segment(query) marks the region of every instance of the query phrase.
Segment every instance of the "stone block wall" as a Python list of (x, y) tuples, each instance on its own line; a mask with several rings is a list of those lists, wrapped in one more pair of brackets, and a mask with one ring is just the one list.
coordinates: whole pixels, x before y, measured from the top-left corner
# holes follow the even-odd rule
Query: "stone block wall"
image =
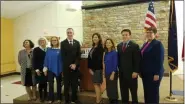
[[(145, 3), (135, 4), (119, 6), (106, 8), (95, 9), (87, 10), (83, 10), (83, 39), (85, 44), (88, 44), (88, 46), (91, 46), (92, 42), (91, 38), (93, 33), (97, 32), (100, 33), (104, 41), (107, 37), (114, 39), (114, 42), (117, 44), (122, 41), (121, 30), (126, 28), (131, 29), (132, 35), (132, 39), (141, 46), (144, 42), (144, 22), (149, 3)], [(157, 27), (159, 36), (158, 39), (161, 40), (165, 48), (165, 54), (167, 54), (168, 29), (169, 13), (169, 2), (165, 1), (156, 1), (158, 2), (154, 2), (154, 9), (157, 20)], [(116, 1), (83, 1), (83, 6), (111, 2), (118, 2)]]

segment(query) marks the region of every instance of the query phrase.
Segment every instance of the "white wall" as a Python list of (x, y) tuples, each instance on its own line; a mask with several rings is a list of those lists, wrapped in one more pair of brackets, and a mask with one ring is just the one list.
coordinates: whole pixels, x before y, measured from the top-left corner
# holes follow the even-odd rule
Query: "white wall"
[[(66, 11), (66, 6), (67, 4), (61, 1), (59, 2), (54, 1), (54, 2), (51, 3), (41, 8), (21, 16), (15, 19), (14, 24), (14, 36), (15, 58), (17, 62), (17, 59), (18, 53), (20, 49), (23, 49), (22, 44), (25, 39), (31, 39), (35, 44), (35, 46), (38, 46), (37, 41), (40, 36), (47, 36), (45, 35), (52, 36), (50, 35), (60, 36), (62, 40), (66, 38), (66, 29), (69, 27), (73, 28), (75, 32), (75, 34), (74, 38), (82, 42), (83, 37), (82, 26), (82, 14), (81, 10), (73, 11), (74, 12), (68, 11)], [(17, 64), (17, 69), (16, 69), (19, 73), (20, 69), (18, 63)], [(79, 5), (77, 6), (81, 6), (82, 2), (78, 2)], [(48, 33), (44, 35), (44, 31)]]
[(183, 40), (183, 1), (175, 1), (176, 13), (177, 28), (178, 42), (178, 70), (174, 73), (175, 75), (178, 74), (183, 74), (183, 67), (182, 56), (181, 58), (182, 54)]

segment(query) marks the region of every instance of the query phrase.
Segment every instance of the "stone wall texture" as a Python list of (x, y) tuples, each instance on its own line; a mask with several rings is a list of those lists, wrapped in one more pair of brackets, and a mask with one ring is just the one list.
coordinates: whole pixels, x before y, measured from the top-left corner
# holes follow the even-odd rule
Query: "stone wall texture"
[[(108, 37), (113, 39), (115, 43), (116, 44), (117, 44), (122, 41), (121, 30), (126, 28), (131, 29), (132, 35), (132, 39), (141, 46), (144, 42), (144, 22), (149, 3), (142, 3), (138, 4), (134, 4), (113, 7), (87, 10), (83, 10), (83, 39), (85, 44), (88, 44), (88, 46), (91, 46), (92, 42), (91, 38), (93, 33), (97, 32), (100, 33), (104, 41)], [(157, 27), (159, 36), (157, 39), (162, 41), (163, 44), (165, 48), (165, 54), (167, 54), (167, 49), (168, 31), (169, 11), (169, 2), (165, 1), (156, 1), (158, 2), (154, 2), (154, 7), (155, 13), (157, 20)], [(95, 4), (111, 2), (118, 2), (116, 1), (83, 1), (83, 6), (91, 5)]]

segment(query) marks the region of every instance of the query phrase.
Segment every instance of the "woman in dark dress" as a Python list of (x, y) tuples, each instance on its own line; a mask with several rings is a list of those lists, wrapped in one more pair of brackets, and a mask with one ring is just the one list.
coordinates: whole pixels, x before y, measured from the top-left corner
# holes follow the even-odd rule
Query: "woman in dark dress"
[[(48, 77), (44, 76), (43, 69), (44, 61), (47, 48), (46, 46), (47, 44), (47, 40), (43, 37), (42, 39), (41, 37), (38, 41), (39, 47), (36, 47), (33, 51), (33, 68), (35, 69), (36, 73), (36, 79), (38, 84), (39, 82), (39, 89), (40, 101), (42, 102), (47, 99), (47, 78)], [(44, 91), (44, 97), (43, 94), (43, 89)]]
[[(20, 50), (18, 56), (18, 62), (21, 67), (21, 71), (20, 69), (21, 75), (21, 82), (23, 86), (25, 86), (27, 94), (28, 94), (28, 98), (29, 102), (31, 100), (36, 100), (36, 85), (35, 76), (35, 72), (32, 67), (32, 49), (34, 46), (33, 42), (30, 40), (26, 40), (23, 42), (23, 46), (25, 49)], [(31, 88), (32, 86), (32, 90)]]
[(106, 39), (104, 48), (105, 48), (104, 58), (103, 69), (105, 70), (103, 70), (105, 74), (106, 82), (106, 87), (107, 95), (109, 99), (109, 103), (112, 104), (117, 104), (118, 102), (118, 75), (118, 55), (116, 51), (114, 43), (112, 39)]
[(103, 60), (103, 56), (104, 48), (103, 50), (102, 40), (100, 34), (96, 33), (94, 33), (92, 37), (93, 46), (89, 53), (88, 58), (88, 67), (89, 71), (92, 76), (92, 80), (94, 84), (96, 96), (96, 103), (98, 104), (102, 103), (101, 93), (101, 89), (100, 85), (102, 84), (103, 80), (103, 71), (102, 73), (103, 66), (102, 64)]

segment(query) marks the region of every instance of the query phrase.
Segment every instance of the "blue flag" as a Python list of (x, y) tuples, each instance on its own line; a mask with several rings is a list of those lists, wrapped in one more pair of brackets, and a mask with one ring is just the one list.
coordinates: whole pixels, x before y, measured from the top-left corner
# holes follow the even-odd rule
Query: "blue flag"
[(171, 71), (172, 72), (176, 71), (178, 68), (178, 53), (177, 38), (177, 31), (176, 18), (175, 5), (175, 1), (173, 0), (171, 0), (170, 5), (170, 10), (169, 21), (169, 25), (168, 40), (168, 60)]

